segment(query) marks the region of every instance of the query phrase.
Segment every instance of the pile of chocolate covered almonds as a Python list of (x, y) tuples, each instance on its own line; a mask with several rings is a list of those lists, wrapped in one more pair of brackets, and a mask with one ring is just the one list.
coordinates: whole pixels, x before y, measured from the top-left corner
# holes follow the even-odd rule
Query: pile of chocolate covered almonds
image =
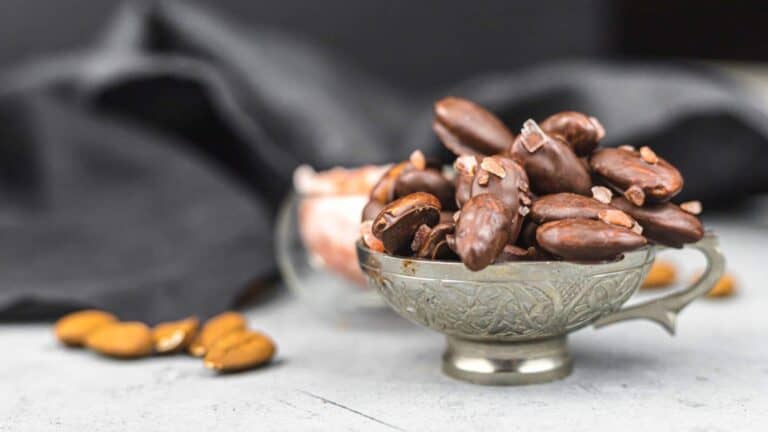
[(678, 170), (647, 147), (597, 148), (606, 131), (597, 119), (578, 112), (559, 112), (539, 122), (527, 120), (518, 135), (513, 134), (496, 116), (471, 101), (450, 97), (436, 102), (433, 129), (444, 145), (456, 155), (453, 173), (444, 174), (440, 165), (428, 160), (418, 151), (386, 172), (373, 189), (362, 216), (361, 236), (365, 245), (372, 249), (393, 255), (423, 259), (460, 260), (470, 269), (476, 271), (496, 262), (562, 259), (581, 262), (613, 260), (630, 251), (652, 242), (674, 247), (699, 240), (705, 234), (698, 216), (702, 205), (695, 201), (678, 205), (669, 201), (683, 188), (683, 178)]

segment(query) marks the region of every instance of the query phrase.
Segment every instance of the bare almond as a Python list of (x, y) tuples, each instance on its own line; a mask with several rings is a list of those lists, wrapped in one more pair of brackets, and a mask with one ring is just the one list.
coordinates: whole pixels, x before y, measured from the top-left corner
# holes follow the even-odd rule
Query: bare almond
[(629, 215), (624, 212), (620, 210), (608, 209), (603, 209), (598, 212), (598, 218), (602, 221), (609, 224), (623, 227), (628, 228), (632, 228), (636, 222)]
[(503, 178), (507, 175), (502, 165), (494, 158), (490, 157), (487, 157), (482, 160), (481, 164), (481, 168), (495, 175), (500, 178)]
[(54, 332), (59, 341), (69, 346), (82, 346), (85, 342), (87, 336), (102, 326), (113, 323), (117, 321), (117, 317), (107, 312), (92, 309), (90, 310), (84, 310), (68, 314), (58, 320), (54, 326)]
[(668, 261), (660, 260), (657, 259), (651, 267), (641, 287), (645, 289), (662, 288), (674, 284), (677, 278), (677, 270), (674, 264)]
[(177, 321), (160, 323), (155, 326), (152, 330), (152, 335), (154, 350), (158, 353), (166, 353), (177, 352), (188, 347), (196, 335), (200, 323), (196, 317), (190, 317), (185, 319)]
[(591, 189), (592, 194), (594, 199), (602, 203), (610, 204), (612, 196), (611, 190), (606, 187), (602, 186), (593, 186)]
[(650, 164), (654, 164), (658, 163), (658, 156), (648, 146), (644, 146), (640, 148), (640, 155), (642, 159), (646, 162)]
[(199, 357), (204, 356), (212, 344), (218, 339), (231, 332), (245, 329), (247, 325), (247, 321), (243, 315), (239, 313), (229, 311), (213, 317), (207, 321), (200, 332), (190, 344), (188, 350), (190, 354)]
[(641, 188), (636, 185), (632, 185), (623, 193), (626, 199), (636, 206), (639, 207), (643, 206), (645, 199), (645, 193)]
[(263, 365), (272, 359), (276, 351), (275, 345), (271, 339), (260, 332), (248, 330), (240, 330), (231, 333), (219, 339), (211, 346), (204, 359), (205, 367), (221, 372), (228, 372), (239, 371)]
[(414, 167), (419, 170), (424, 170), (426, 167), (426, 160), (424, 154), (419, 150), (414, 150), (410, 155), (409, 160)]
[(725, 273), (721, 278), (713, 287), (708, 293), (706, 297), (715, 298), (728, 297), (733, 295), (736, 291), (736, 282), (734, 276), (729, 273)]
[(697, 201), (689, 201), (681, 203), (679, 207), (684, 211), (691, 214), (695, 215), (699, 215), (703, 210), (701, 202), (696, 200)]
[(152, 334), (149, 328), (146, 324), (139, 322), (115, 322), (101, 327), (92, 333), (88, 335), (85, 341), (85, 346), (94, 351), (100, 354), (112, 357), (123, 358), (135, 358), (147, 356), (152, 353), (153, 345)]

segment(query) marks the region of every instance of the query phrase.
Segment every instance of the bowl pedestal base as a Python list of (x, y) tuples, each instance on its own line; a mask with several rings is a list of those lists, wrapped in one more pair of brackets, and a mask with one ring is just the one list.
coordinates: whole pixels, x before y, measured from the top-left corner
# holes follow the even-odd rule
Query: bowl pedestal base
[(443, 356), (443, 372), (448, 376), (476, 384), (489, 385), (520, 385), (540, 383), (561, 379), (571, 374), (573, 363), (567, 348), (566, 336), (544, 339), (518, 342), (486, 341), (471, 340), (447, 336), (447, 348)]

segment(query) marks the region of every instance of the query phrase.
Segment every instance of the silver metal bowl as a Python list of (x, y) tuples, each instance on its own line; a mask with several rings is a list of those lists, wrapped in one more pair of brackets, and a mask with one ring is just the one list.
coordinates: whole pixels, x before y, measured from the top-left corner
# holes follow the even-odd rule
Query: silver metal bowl
[(593, 264), (582, 264), (556, 261), (508, 263), (492, 265), (479, 272), (472, 272), (459, 262), (428, 261), (397, 257), (375, 252), (357, 243), (358, 262), (371, 283), (395, 311), (410, 321), (447, 335), (447, 348), (443, 357), (443, 370), (448, 376), (480, 384), (525, 384), (549, 381), (565, 377), (572, 371), (572, 360), (567, 350), (566, 335), (592, 323), (597, 327), (627, 319), (645, 318), (659, 323), (672, 334), (677, 314), (694, 299), (708, 292), (723, 274), (725, 261), (714, 234), (708, 233), (700, 242), (687, 246), (702, 251), (707, 260), (707, 268), (701, 278), (686, 290), (624, 309), (620, 308), (638, 289), (655, 258), (658, 247), (649, 246), (626, 254), (618, 261)]

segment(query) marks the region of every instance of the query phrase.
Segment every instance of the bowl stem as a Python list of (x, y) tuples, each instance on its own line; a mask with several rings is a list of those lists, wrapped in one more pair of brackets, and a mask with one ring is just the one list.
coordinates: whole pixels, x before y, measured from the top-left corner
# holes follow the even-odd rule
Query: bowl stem
[(567, 348), (566, 336), (521, 342), (485, 341), (471, 340), (447, 336), (447, 348), (443, 356), (443, 372), (453, 378), (483, 385), (519, 385), (540, 383), (561, 379), (569, 375), (572, 370), (572, 360)]

